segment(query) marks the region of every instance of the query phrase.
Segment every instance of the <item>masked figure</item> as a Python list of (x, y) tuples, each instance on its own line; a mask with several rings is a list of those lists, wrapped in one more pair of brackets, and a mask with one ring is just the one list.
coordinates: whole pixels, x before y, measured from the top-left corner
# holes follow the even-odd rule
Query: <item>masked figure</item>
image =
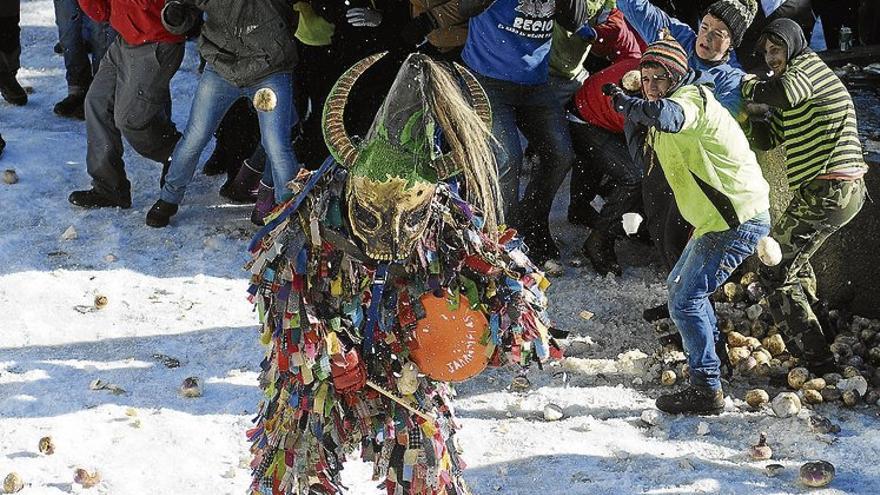
[(350, 137), (342, 124), (346, 101), (355, 82), (381, 55), (370, 56), (349, 69), (333, 87), (324, 109), (324, 133), (332, 156), (316, 172), (303, 172), (290, 184), (295, 197), (275, 210), (251, 245), (251, 296), (260, 314), (262, 342), (268, 347), (259, 381), (264, 394), (250, 437), (253, 455), (253, 495), (343, 493), (339, 475), (344, 459), (355, 452), (374, 465), (374, 479), (381, 482), (389, 495), (456, 495), (469, 493), (461, 476), (463, 465), (453, 440), (456, 425), (447, 382), (465, 380), (490, 365), (539, 361), (561, 356), (545, 313), (547, 281), (531, 262), (513, 231), (500, 228), (497, 177), (490, 144), (491, 113), (485, 94), (472, 75), (460, 66), (444, 68), (423, 55), (413, 54), (405, 61), (367, 135), (362, 139)]

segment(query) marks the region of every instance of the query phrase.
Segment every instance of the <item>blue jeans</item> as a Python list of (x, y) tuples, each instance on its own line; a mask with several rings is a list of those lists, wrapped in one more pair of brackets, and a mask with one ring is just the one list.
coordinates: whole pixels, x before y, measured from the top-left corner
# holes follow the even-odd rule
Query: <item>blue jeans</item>
[[(54, 0), (56, 23), (59, 33), (59, 39), (62, 46), (67, 82), (69, 89), (84, 93), (89, 86), (101, 60), (116, 37), (116, 33), (107, 22), (97, 22), (88, 17), (81, 9), (77, 0)], [(92, 59), (89, 58), (89, 50), (92, 54)]]
[(269, 166), (264, 169), (263, 177), (267, 184), (275, 184), (275, 201), (281, 203), (290, 194), (285, 185), (298, 173), (300, 166), (291, 144), (291, 127), (299, 119), (293, 103), (293, 74), (288, 72), (273, 74), (248, 87), (240, 88), (228, 82), (208, 66), (202, 75), (194, 97), (187, 126), (173, 153), (170, 166), (160, 198), (169, 203), (179, 204), (184, 196), (187, 185), (191, 182), (200, 156), (227, 111), (237, 99), (243, 96), (252, 99), (257, 90), (268, 87), (276, 94), (277, 104), (273, 111), (258, 112), (262, 146), (267, 155)]
[[(506, 223), (515, 225), (538, 224), (546, 225), (554, 197), (574, 161), (574, 154), (567, 124), (564, 118), (563, 109), (551, 85), (523, 85), (477, 75), (478, 79), (485, 90), (491, 103), (493, 122), (492, 132), (501, 147), (495, 152)], [(519, 133), (520, 129), (539, 157), (537, 169), (533, 171), (522, 201), (519, 201), (520, 176), (523, 159), (523, 149)]]
[(715, 345), (719, 337), (716, 316), (708, 298), (747, 257), (755, 252), (758, 241), (770, 232), (769, 215), (765, 212), (735, 228), (726, 231), (709, 233), (689, 241), (683, 253), (667, 278), (669, 296), (668, 305), (671, 317), (682, 336), (685, 350), (688, 354), (691, 384), (716, 390), (721, 388), (720, 377), (720, 360), (715, 351)]

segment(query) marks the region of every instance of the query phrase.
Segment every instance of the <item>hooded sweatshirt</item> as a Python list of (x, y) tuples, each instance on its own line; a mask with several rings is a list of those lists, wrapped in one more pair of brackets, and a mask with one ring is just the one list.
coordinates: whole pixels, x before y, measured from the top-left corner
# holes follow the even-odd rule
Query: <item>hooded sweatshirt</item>
[(712, 95), (712, 77), (691, 71), (680, 86), (672, 91), (669, 97), (653, 102), (621, 94), (614, 97), (615, 108), (626, 116), (629, 125), (634, 124), (647, 128), (645, 153), (653, 152), (662, 169), (672, 190), (682, 217), (695, 228), (694, 238), (710, 232), (721, 232), (731, 229), (769, 210), (769, 186), (763, 176), (756, 157), (738, 124)]
[(785, 145), (787, 174), (790, 189), (795, 189), (819, 176), (840, 174), (851, 177), (860, 176), (867, 170), (858, 136), (856, 113), (851, 97), (843, 84), (830, 68), (811, 50), (799, 25), (790, 19), (776, 19), (763, 30), (762, 41), (767, 34), (774, 34), (785, 42), (788, 60), (785, 71), (781, 76), (767, 81), (751, 80), (744, 83), (743, 97), (772, 106), (769, 124), (769, 140), (763, 147)]
[(714, 96), (735, 118), (743, 117), (742, 106), (741, 85), (744, 74), (733, 53), (728, 60), (717, 63), (707, 62), (698, 58), (695, 51), (696, 32), (688, 25), (670, 16), (647, 0), (618, 0), (616, 4), (647, 44), (657, 41), (659, 32), (667, 27), (671, 34), (682, 46), (688, 54), (690, 67), (711, 77), (714, 83)]

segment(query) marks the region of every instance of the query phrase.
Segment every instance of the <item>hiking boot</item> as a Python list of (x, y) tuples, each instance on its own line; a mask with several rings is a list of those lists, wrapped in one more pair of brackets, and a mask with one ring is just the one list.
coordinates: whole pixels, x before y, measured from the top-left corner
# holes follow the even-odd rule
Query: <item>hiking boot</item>
[(722, 390), (713, 390), (709, 388), (690, 385), (688, 387), (678, 392), (667, 395), (663, 395), (656, 400), (656, 407), (662, 411), (671, 414), (683, 414), (716, 415), (722, 412), (725, 404)]
[(263, 173), (263, 170), (258, 170), (252, 166), (249, 160), (245, 160), (234, 178), (226, 182), (220, 189), (220, 195), (236, 203), (251, 204), (256, 202), (259, 189), (260, 179)]
[(85, 208), (99, 208), (118, 207), (124, 209), (130, 208), (131, 204), (130, 200), (119, 200), (107, 197), (94, 189), (75, 191), (70, 194), (68, 199), (71, 204)]
[(177, 213), (178, 209), (178, 204), (170, 203), (160, 199), (151, 207), (146, 216), (145, 225), (156, 228), (161, 228), (168, 225), (171, 217)]
[(84, 102), (85, 94), (81, 93), (70, 94), (54, 106), (53, 111), (56, 115), (63, 117), (81, 120), (85, 120), (84, 111)]
[(597, 272), (603, 277), (612, 272), (615, 276), (622, 276), (622, 269), (617, 260), (614, 250), (614, 238), (607, 233), (597, 230), (593, 230), (584, 243), (582, 249), (584, 254), (590, 261), (596, 272)]
[(528, 256), (535, 265), (542, 268), (548, 260), (558, 260), (560, 256), (559, 250), (553, 239), (548, 225), (538, 225), (532, 224), (524, 227), (519, 231), (528, 248)]
[(251, 216), (251, 222), (259, 226), (265, 225), (265, 217), (269, 215), (275, 206), (274, 199), (274, 187), (265, 185), (261, 180), (259, 183), (257, 197)]
[(22, 106), (26, 104), (28, 100), (27, 94), (22, 86), (18, 82), (14, 73), (0, 73), (0, 95), (8, 102), (13, 105)]

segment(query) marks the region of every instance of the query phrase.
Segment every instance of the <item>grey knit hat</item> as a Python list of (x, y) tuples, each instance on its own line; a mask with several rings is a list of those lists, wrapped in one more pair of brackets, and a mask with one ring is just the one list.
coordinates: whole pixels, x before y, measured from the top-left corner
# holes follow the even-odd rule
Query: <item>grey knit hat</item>
[(711, 14), (720, 19), (726, 24), (732, 35), (731, 44), (734, 49), (741, 44), (744, 34), (754, 19), (757, 12), (758, 5), (756, 0), (720, 0), (708, 6), (707, 13)]

